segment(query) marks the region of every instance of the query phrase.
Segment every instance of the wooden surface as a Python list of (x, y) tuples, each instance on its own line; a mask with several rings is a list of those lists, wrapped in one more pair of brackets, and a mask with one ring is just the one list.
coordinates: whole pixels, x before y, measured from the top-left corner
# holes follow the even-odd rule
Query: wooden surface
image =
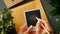
[(47, 21), (48, 23), (48, 20), (44, 10), (42, 5), (40, 1), (41, 0), (35, 0), (33, 1), (28, 3), (17, 7), (10, 10), (13, 11), (12, 15), (14, 18), (15, 27), (17, 32), (18, 32), (20, 27), (24, 24), (25, 24), (24, 13), (25, 10), (29, 10), (39, 8), (41, 12), (42, 18), (42, 19)]
[(35, 3), (34, 2), (33, 0), (32, 2), (30, 2), (21, 6), (19, 6), (10, 10), (14, 11), (13, 12), (13, 14), (12, 15), (14, 16), (14, 20), (16, 27), (15, 25), (16, 28), (17, 33), (18, 32), (21, 25), (22, 26), (25, 22), (24, 15), (24, 11), (27, 10), (35, 9), (36, 7)]
[(24, 1), (22, 0), (13, 0), (15, 1), (9, 0), (3, 0), (6, 4), (7, 8), (8, 8), (18, 3)]

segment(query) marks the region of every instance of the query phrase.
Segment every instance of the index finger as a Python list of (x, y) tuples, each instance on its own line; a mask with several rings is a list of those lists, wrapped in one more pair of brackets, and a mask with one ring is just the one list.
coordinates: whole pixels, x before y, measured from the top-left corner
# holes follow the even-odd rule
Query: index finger
[(50, 24), (44, 20), (41, 20), (41, 23), (43, 23), (45, 27), (48, 31), (52, 31), (52, 28)]

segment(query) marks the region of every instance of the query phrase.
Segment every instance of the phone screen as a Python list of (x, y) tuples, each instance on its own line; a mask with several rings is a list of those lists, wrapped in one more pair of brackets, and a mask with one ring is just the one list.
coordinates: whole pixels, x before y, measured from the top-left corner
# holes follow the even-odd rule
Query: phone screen
[(38, 9), (34, 10), (26, 11), (25, 14), (27, 24), (28, 28), (30, 25), (36, 26), (37, 21), (36, 17), (40, 18), (41, 20), (41, 16), (40, 11), (41, 10)]

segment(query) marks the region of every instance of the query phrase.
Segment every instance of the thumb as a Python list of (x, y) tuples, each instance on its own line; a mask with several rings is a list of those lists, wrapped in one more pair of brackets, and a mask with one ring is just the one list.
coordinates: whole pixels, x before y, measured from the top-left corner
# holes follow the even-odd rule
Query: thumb
[(33, 27), (32, 25), (27, 29), (28, 30), (24, 32), (24, 34), (28, 34), (32, 31)]
[(23, 32), (27, 30), (27, 29), (26, 25), (24, 25), (20, 27), (18, 34), (22, 34)]

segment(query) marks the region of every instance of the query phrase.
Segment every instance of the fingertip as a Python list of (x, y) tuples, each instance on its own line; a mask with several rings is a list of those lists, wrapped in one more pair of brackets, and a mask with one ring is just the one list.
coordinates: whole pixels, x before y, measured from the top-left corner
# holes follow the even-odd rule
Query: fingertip
[(33, 25), (32, 25), (28, 28), (33, 28)]
[(33, 27), (33, 25), (31, 25), (27, 30), (25, 33), (28, 33), (32, 31)]
[(27, 31), (31, 31), (33, 29), (33, 25), (32, 25), (28, 27)]
[(23, 28), (26, 27), (25, 23), (24, 25), (19, 28)]
[(37, 22), (36, 26), (39, 26), (41, 22), (41, 20), (40, 18)]
[(25, 24), (24, 25), (20, 27), (20, 30), (24, 31), (24, 30), (28, 29), (27, 28)]

